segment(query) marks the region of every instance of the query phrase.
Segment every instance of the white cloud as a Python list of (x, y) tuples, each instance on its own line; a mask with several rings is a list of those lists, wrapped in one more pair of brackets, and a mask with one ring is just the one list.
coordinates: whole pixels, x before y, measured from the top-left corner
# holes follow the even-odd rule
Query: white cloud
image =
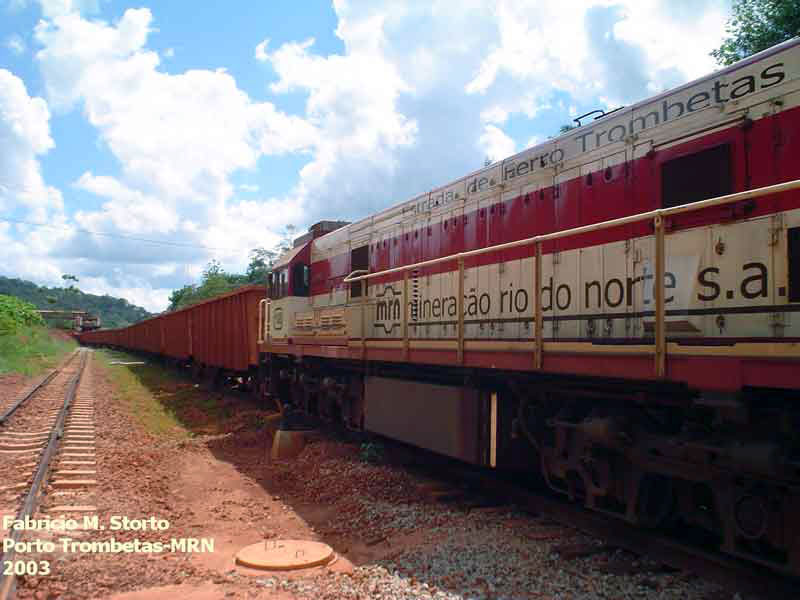
[(57, 108), (68, 109), (80, 102), (90, 123), (98, 129), (104, 141), (122, 164), (129, 184), (146, 188), (167, 200), (195, 203), (222, 201), (232, 193), (227, 177), (237, 169), (252, 168), (261, 154), (278, 154), (306, 149), (315, 141), (315, 129), (306, 122), (279, 112), (272, 104), (254, 102), (238, 88), (233, 77), (224, 71), (190, 70), (178, 75), (171, 75), (160, 71), (158, 54), (144, 48), (151, 25), (152, 15), (148, 9), (130, 9), (115, 26), (70, 15), (39, 23), (35, 37), (45, 47), (37, 53), (49, 96)]
[(99, 0), (38, 0), (42, 8), (43, 15), (48, 18), (51, 18), (64, 15), (76, 13), (83, 13), (92, 14), (98, 12), (99, 8)]
[(384, 177), (391, 178), (395, 170), (395, 150), (414, 145), (418, 124), (397, 109), (399, 95), (413, 91), (400, 74), (397, 67), (384, 57), (381, 51), (384, 41), (381, 18), (368, 18), (363, 23), (341, 19), (337, 32), (343, 39), (349, 51), (344, 55), (321, 56), (312, 53), (314, 39), (284, 44), (272, 53), (261, 50), (279, 78), (269, 87), (276, 93), (299, 91), (308, 93), (305, 120), (318, 131), (313, 160), (301, 169), (301, 181), (296, 191), (298, 198), (308, 200), (325, 197), (325, 209), (334, 215), (365, 207), (372, 200), (369, 187)]
[[(547, 110), (563, 113), (548, 131), (536, 132), (532, 139), (544, 139), (578, 111), (578, 105), (629, 102), (645, 97), (656, 87), (678, 83), (693, 76), (722, 32), (723, 0), (705, 0), (704, 17), (678, 9), (666, 1), (648, 0), (643, 4), (605, 0), (576, 0), (567, 11), (560, 1), (502, 0), (494, 4), (466, 2), (455, 14), (446, 1), (414, 4), (352, 0), (333, 3), (339, 19), (336, 33), (345, 47), (343, 54), (317, 55), (313, 39), (285, 43), (270, 52), (267, 39), (255, 47), (255, 59), (271, 65), (278, 78), (269, 87), (275, 93), (304, 92), (308, 95), (304, 118), (321, 132), (310, 163), (304, 168), (294, 197), (305, 201), (310, 215), (325, 217), (358, 217), (440, 184), (480, 166), (485, 155), (498, 160), (516, 148), (510, 124), (520, 117), (533, 120)], [(669, 45), (647, 38), (657, 24), (656, 13), (663, 17), (665, 31), (675, 32), (677, 39), (696, 38), (679, 52), (669, 53)], [(700, 59), (689, 61), (692, 46)]]
[(502, 124), (506, 122), (509, 116), (509, 111), (503, 107), (497, 106), (491, 106), (481, 112), (481, 120), (487, 123)]
[(8, 209), (15, 206), (23, 206), (29, 211), (28, 216), (36, 220), (45, 220), (56, 217), (63, 209), (61, 194), (55, 189), (46, 185), (42, 177), (38, 156), (44, 154), (54, 146), (49, 127), (50, 114), (45, 99), (29, 96), (23, 81), (8, 70), (0, 69), (0, 146), (3, 150), (0, 154), (0, 208)]
[(524, 145), (524, 148), (530, 148), (537, 145), (542, 142), (542, 138), (539, 136), (534, 135), (527, 140)]
[(269, 59), (266, 50), (267, 46), (269, 43), (269, 39), (265, 39), (256, 46), (255, 51), (255, 59), (262, 62), (267, 62)]
[(510, 83), (515, 90), (523, 83), (518, 97), (507, 100), (506, 110), (534, 115), (554, 90), (563, 91), (584, 102), (601, 95), (613, 104), (638, 100), (649, 94), (710, 71), (714, 66), (708, 52), (718, 43), (723, 31), (727, 10), (723, 0), (708, 0), (696, 3), (692, 9), (665, 0), (619, 1), (574, 0), (567, 11), (561, 2), (534, 2), (530, 0), (501, 0), (496, 6), (494, 15), (499, 41), (484, 58), (466, 89), (467, 93), (488, 95), (493, 87)]
[[(74, 13), (81, 13), (92, 14), (98, 12), (100, 0), (36, 0), (40, 6), (44, 17), (49, 18)], [(23, 9), (33, 2), (30, 0), (7, 0), (7, 4), (12, 11)]]
[(487, 158), (494, 162), (501, 160), (515, 153), (515, 144), (514, 140), (504, 133), (501, 129), (494, 125), (489, 124), (485, 126), (484, 131), (478, 141), (478, 146), (485, 154)]
[[(282, 207), (279, 219), (273, 200), (237, 201), (230, 176), (241, 169), (253, 169), (261, 156), (311, 151), (319, 133), (311, 122), (281, 112), (268, 102), (254, 102), (225, 70), (191, 70), (175, 75), (161, 72), (159, 55), (145, 46), (153, 23), (149, 9), (131, 9), (115, 24), (87, 20), (73, 12), (39, 22), (34, 35), (42, 48), (37, 54), (48, 96), (56, 110), (67, 111), (80, 107), (104, 144), (120, 162), (122, 172), (118, 176), (87, 171), (75, 183), (76, 188), (104, 199), (99, 210), (82, 210), (75, 217), (84, 227), (92, 230), (223, 249), (218, 251), (191, 250), (113, 240), (94, 236), (76, 236), (63, 250), (64, 255), (76, 258), (90, 256), (97, 262), (131, 264), (125, 280), (115, 279), (127, 289), (145, 289), (147, 284), (177, 286), (186, 275), (170, 270), (137, 279), (138, 266), (189, 260), (201, 265), (214, 255), (230, 269), (243, 269), (249, 249), (276, 240), (285, 217), (301, 218), (296, 211)], [(164, 297), (164, 289), (149, 297)]]
[(140, 190), (132, 189), (115, 178), (107, 176), (95, 176), (88, 172), (82, 175), (75, 183), (76, 187), (107, 199), (99, 212), (80, 212), (75, 218), (88, 229), (92, 230), (110, 226), (114, 230), (124, 233), (139, 233), (154, 232), (167, 234), (178, 229), (179, 217), (176, 208), (154, 196), (146, 194)]
[[(587, 105), (627, 103), (712, 69), (707, 53), (723, 34), (724, 0), (702, 0), (687, 4), (656, 0), (575, 0), (566, 11), (563, 2), (526, 0), (462, 1), (457, 12), (447, 0), (418, 3), (354, 0), (335, 0), (342, 53), (321, 53), (312, 38), (273, 46), (267, 38), (253, 48), (254, 64), (269, 76), (269, 93), (305, 96), (304, 109), (294, 116), (248, 96), (226, 70), (196, 69), (177, 74), (163, 72), (160, 61), (172, 54), (147, 48), (154, 17), (148, 9), (127, 10), (115, 24), (87, 20), (78, 12), (95, 10), (96, 2), (42, 0), (45, 19), (36, 27), (37, 55), (51, 108), (58, 111), (81, 110), (121, 166), (121, 173), (109, 174), (90, 169), (75, 182), (75, 189), (101, 198), (101, 208), (80, 212), (80, 221), (95, 230), (215, 247), (218, 251), (165, 247), (99, 237), (70, 236), (59, 250), (85, 272), (97, 289), (128, 290), (148, 306), (202, 270), (203, 263), (213, 255), (231, 269), (244, 267), (250, 247), (270, 244), (286, 224), (304, 225), (318, 218), (357, 218), (481, 167), (485, 156), (498, 160), (547, 137)], [(233, 174), (270, 164), (267, 156), (300, 153), (308, 155), (294, 188), (282, 198), (261, 198), (257, 186), (233, 183)], [(36, 145), (30, 144), (15, 159), (38, 169)], [(553, 123), (531, 130), (527, 123), (553, 114)]]
[(21, 36), (17, 34), (12, 34), (6, 38), (4, 45), (15, 55), (20, 55), (24, 53), (26, 49), (25, 43)]

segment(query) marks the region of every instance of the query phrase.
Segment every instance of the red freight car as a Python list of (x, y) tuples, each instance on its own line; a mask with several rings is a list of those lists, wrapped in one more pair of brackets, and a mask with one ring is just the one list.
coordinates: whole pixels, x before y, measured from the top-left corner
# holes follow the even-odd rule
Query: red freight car
[(254, 371), (258, 367), (259, 350), (257, 338), (259, 304), (265, 297), (265, 288), (257, 285), (248, 285), (231, 292), (171, 313), (166, 313), (121, 329), (84, 332), (78, 336), (82, 343), (94, 345), (110, 345), (183, 361), (191, 361), (200, 367), (209, 368), (232, 374), (244, 374)]
[(265, 298), (265, 287), (253, 285), (240, 288), (232, 292), (184, 309), (188, 313), (191, 351), (194, 361), (204, 365), (236, 372), (245, 372), (258, 364), (258, 345), (257, 340), (259, 303)]
[(191, 338), (188, 334), (189, 330), (189, 311), (184, 310), (170, 313), (165, 313), (158, 318), (161, 325), (160, 331), (162, 336), (162, 348), (161, 353), (168, 357), (179, 360), (188, 360), (191, 356)]

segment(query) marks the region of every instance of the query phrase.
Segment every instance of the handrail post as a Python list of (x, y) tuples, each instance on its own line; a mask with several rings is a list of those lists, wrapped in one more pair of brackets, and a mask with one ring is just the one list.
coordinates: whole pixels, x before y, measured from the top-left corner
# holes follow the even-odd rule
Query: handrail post
[(257, 344), (261, 346), (264, 342), (264, 307), (266, 303), (266, 299), (259, 300), (258, 311), (258, 315)]
[(535, 300), (534, 325), (535, 352), (534, 359), (534, 368), (538, 370), (542, 369), (543, 340), (542, 342), (543, 330), (542, 289), (542, 242), (535, 242), (534, 269), (535, 289), (534, 296)]
[(408, 285), (409, 281), (408, 270), (403, 270), (403, 320), (402, 324), (403, 330), (403, 359), (407, 361), (409, 357), (409, 339), (408, 332), (409, 310)]
[(655, 309), (655, 371), (657, 377), (663, 377), (665, 373), (666, 345), (665, 326), (665, 237), (663, 217), (659, 214), (654, 218), (655, 238), (655, 275), (654, 287)]
[(271, 335), (271, 300), (268, 298), (265, 307), (265, 316), (264, 321), (265, 333), (264, 335), (265, 341), (268, 345), (270, 343)]
[(457, 303), (458, 325), (458, 337), (457, 360), (459, 364), (463, 364), (464, 360), (464, 342), (465, 338), (464, 331), (464, 312), (463, 308), (464, 292), (464, 261), (463, 257), (458, 257), (458, 288)]
[(367, 282), (365, 279), (362, 285), (361, 304), (362, 307), (361, 312), (361, 356), (362, 360), (366, 360), (366, 317), (367, 295)]

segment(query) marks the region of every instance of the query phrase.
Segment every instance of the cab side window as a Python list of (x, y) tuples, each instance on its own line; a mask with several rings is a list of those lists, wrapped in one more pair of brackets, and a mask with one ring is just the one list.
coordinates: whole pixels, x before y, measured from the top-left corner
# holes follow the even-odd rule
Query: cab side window
[(732, 193), (731, 150), (730, 144), (723, 144), (664, 162), (661, 167), (661, 190), (662, 208), (672, 207), (726, 195)]
[(299, 263), (301, 264), (295, 264), (292, 268), (292, 295), (295, 296), (306, 297), (309, 295), (310, 281), (310, 268), (305, 264)]
[(279, 271), (279, 297), (282, 298), (288, 296), (288, 269), (284, 268)]
[[(369, 245), (365, 245), (351, 250), (351, 272), (356, 271), (367, 271), (369, 268)], [(358, 281), (350, 284), (350, 292), (351, 298), (361, 297), (365, 288), (364, 281)]]

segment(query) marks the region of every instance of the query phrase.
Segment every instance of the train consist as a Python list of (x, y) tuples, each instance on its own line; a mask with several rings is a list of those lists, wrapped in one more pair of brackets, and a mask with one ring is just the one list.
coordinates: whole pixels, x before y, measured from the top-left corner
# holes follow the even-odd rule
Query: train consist
[(251, 288), (121, 330), (84, 333), (81, 340), (144, 350), (249, 378), (255, 386), (310, 413), (488, 467), (534, 471), (563, 496), (642, 527), (682, 532), (728, 553), (795, 575), (800, 574), (800, 193), (800, 40), (795, 39), (689, 84), (613, 113), (456, 181), (351, 224), (319, 222), (275, 266), (266, 290)]

